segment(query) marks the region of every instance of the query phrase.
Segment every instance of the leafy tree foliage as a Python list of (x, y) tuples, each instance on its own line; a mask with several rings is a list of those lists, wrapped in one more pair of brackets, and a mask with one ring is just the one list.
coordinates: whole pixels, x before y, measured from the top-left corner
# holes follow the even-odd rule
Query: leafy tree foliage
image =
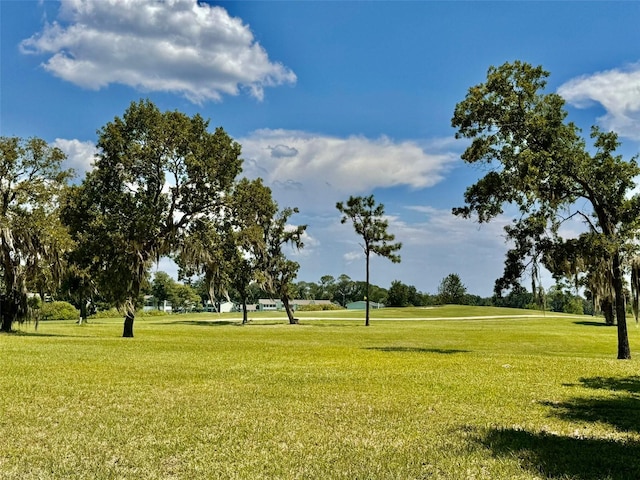
[(83, 244), (93, 276), (106, 296), (125, 312), (123, 337), (132, 337), (136, 301), (154, 261), (174, 251), (180, 239), (192, 223), (218, 209), (241, 169), (240, 148), (220, 127), (212, 133), (208, 131), (208, 122), (198, 115), (190, 117), (176, 111), (162, 112), (148, 100), (131, 104), (121, 119), (117, 117), (100, 129), (95, 167), (71, 196), (66, 208), (65, 218), (78, 242)]
[(454, 273), (452, 273), (443, 279), (439, 285), (438, 290), (438, 296), (441, 304), (465, 304), (466, 294), (466, 288), (463, 284), (459, 275)]
[(506, 254), (504, 271), (503, 276), (495, 281), (494, 292), (497, 298), (502, 297), (503, 291), (511, 288), (520, 286), (520, 281), (526, 270), (529, 270), (533, 299), (537, 307), (543, 308), (544, 300), (543, 295), (540, 295), (540, 264), (545, 262), (553, 245), (553, 240), (549, 236), (548, 224), (549, 219), (539, 214), (534, 214), (520, 218), (504, 228), (508, 237), (512, 240), (513, 247)]
[(338, 277), (334, 292), (334, 299), (337, 300), (344, 308), (349, 303), (357, 299), (361, 299), (363, 297), (357, 297), (356, 283), (346, 274), (342, 274)]
[(551, 311), (575, 314), (584, 314), (583, 302), (582, 298), (571, 292), (567, 285), (559, 283), (551, 287), (547, 293), (547, 302)]
[(0, 294), (1, 330), (9, 332), (15, 321), (23, 321), (28, 318), (27, 286), (43, 295), (56, 287), (63, 273), (64, 254), (73, 246), (66, 230), (58, 220), (59, 197), (72, 173), (70, 170), (62, 170), (61, 165), (65, 157), (62, 151), (49, 145), (43, 140), (35, 138), (24, 140), (14, 137), (0, 137)]
[(500, 307), (520, 308), (523, 309), (528, 308), (533, 303), (534, 295), (519, 284), (517, 284), (512, 286), (507, 295), (494, 296), (492, 300), (493, 305)]
[[(498, 164), (464, 193), (466, 206), (454, 209), (455, 214), (467, 217), (476, 215), (479, 222), (486, 222), (503, 212), (503, 206), (508, 203), (517, 205), (523, 218), (548, 219), (551, 242), (557, 242), (559, 225), (566, 216), (579, 216), (587, 223), (589, 246), (602, 245), (603, 256), (597, 264), (610, 266), (618, 329), (618, 359), (631, 358), (625, 316), (623, 258), (635, 234), (640, 211), (640, 196), (631, 194), (640, 171), (635, 159), (625, 161), (615, 153), (618, 143), (616, 134), (592, 130), (595, 154), (589, 153), (577, 127), (566, 120), (564, 101), (559, 95), (544, 93), (548, 72), (520, 61), (489, 68), (486, 82), (470, 88), (465, 99), (456, 105), (452, 125), (458, 129), (456, 136), (473, 140), (461, 157), (468, 163)], [(535, 231), (530, 240), (535, 249), (544, 250)], [(513, 255), (536, 254), (526, 249)]]
[(373, 302), (384, 304), (387, 302), (387, 290), (374, 284), (369, 283), (368, 286), (366, 281), (354, 281), (352, 284), (352, 295), (350, 301), (346, 303), (369, 298)]
[(200, 309), (201, 305), (201, 299), (196, 289), (189, 284), (176, 283), (174, 287), (174, 299), (172, 303), (173, 311), (180, 312), (187, 312)]
[(95, 282), (91, 276), (88, 268), (81, 266), (87, 263), (82, 260), (83, 253), (80, 249), (80, 246), (76, 244), (73, 249), (66, 252), (65, 259), (65, 268), (60, 286), (56, 293), (60, 300), (66, 300), (77, 308), (80, 313), (80, 318), (79, 323), (86, 321), (88, 317), (95, 309), (97, 303), (103, 300)]
[(302, 299), (323, 299), (323, 294), (321, 289), (319, 285), (313, 282), (300, 281), (295, 284), (298, 297)]
[(247, 323), (247, 299), (249, 295), (249, 288), (252, 283), (264, 284), (266, 277), (263, 268), (267, 247), (265, 233), (268, 229), (277, 210), (277, 206), (272, 198), (270, 189), (262, 183), (262, 178), (250, 181), (244, 178), (236, 185), (230, 202), (231, 206), (230, 215), (232, 226), (231, 231), (226, 231), (225, 236), (228, 241), (233, 243), (234, 253), (229, 255), (232, 286), (240, 296), (243, 307), (243, 323)]
[(330, 275), (323, 275), (320, 279), (319, 285), (320, 289), (318, 293), (315, 298), (320, 299), (331, 299), (335, 290), (336, 285), (336, 281), (334, 277)]
[(489, 306), (493, 305), (490, 298), (485, 298), (478, 295), (470, 294), (466, 294), (463, 304), (467, 305), (478, 306)]
[(415, 286), (407, 285), (397, 280), (392, 282), (387, 294), (387, 300), (386, 305), (394, 307), (419, 306), (425, 305), (425, 301), (424, 294), (418, 292)]
[(232, 282), (231, 278), (233, 266), (237, 253), (230, 222), (218, 222), (215, 218), (203, 217), (196, 220), (189, 228), (187, 234), (183, 236), (175, 258), (176, 262), (180, 268), (179, 279), (190, 279), (194, 276), (198, 276), (197, 288), (204, 302), (209, 301), (213, 306), (225, 298), (229, 299), (229, 292), (232, 287)]
[(227, 296), (232, 289), (239, 297), (243, 307), (243, 323), (247, 322), (247, 302), (252, 284), (257, 284), (267, 292), (281, 299), (285, 307), (290, 323), (295, 323), (289, 300), (295, 294), (293, 282), (299, 269), (299, 264), (286, 258), (284, 251), (285, 244), (298, 249), (303, 247), (302, 239), (306, 226), (291, 226), (287, 224), (291, 215), (299, 211), (294, 208), (286, 208), (278, 213), (278, 207), (272, 198), (271, 190), (263, 184), (262, 179), (250, 180), (244, 178), (236, 183), (218, 217), (202, 219), (196, 223), (184, 240), (178, 259), (182, 269), (188, 274), (203, 274), (212, 302), (216, 290)]
[(365, 294), (366, 308), (365, 325), (369, 327), (369, 309), (370, 257), (372, 253), (390, 260), (394, 263), (400, 263), (401, 257), (395, 253), (401, 249), (402, 243), (389, 243), (396, 239), (394, 235), (387, 232), (388, 221), (383, 219), (384, 213), (384, 205), (379, 203), (376, 207), (374, 196), (356, 197), (350, 196), (346, 203), (338, 202), (335, 206), (343, 215), (340, 223), (346, 223), (347, 219), (351, 221), (356, 232), (363, 239), (362, 247), (365, 255), (366, 263), (366, 290)]
[(172, 306), (176, 304), (177, 296), (176, 288), (177, 284), (173, 278), (168, 273), (161, 271), (155, 273), (151, 286), (151, 293), (158, 303), (158, 308), (166, 301), (170, 302)]
[(54, 320), (73, 320), (77, 321), (79, 317), (79, 312), (72, 304), (62, 301), (55, 301), (51, 302), (44, 302), (40, 304), (39, 320), (43, 321)]
[(183, 239), (176, 259), (184, 276), (203, 275), (205, 285), (211, 301), (215, 303), (219, 295), (229, 298), (229, 292), (234, 291), (243, 307), (243, 323), (248, 322), (247, 303), (251, 294), (252, 285), (256, 283), (264, 284), (267, 279), (264, 260), (268, 249), (266, 234), (270, 228), (277, 210), (277, 204), (272, 200), (271, 190), (263, 184), (262, 179), (249, 180), (244, 177), (234, 184), (217, 214), (201, 218), (193, 224)]
[(298, 213), (298, 208), (285, 208), (276, 215), (266, 227), (264, 231), (265, 251), (260, 263), (264, 276), (264, 284), (269, 292), (281, 299), (285, 308), (290, 324), (297, 324), (298, 320), (294, 318), (290, 303), (294, 288), (292, 282), (296, 278), (300, 265), (296, 262), (287, 258), (283, 250), (285, 244), (300, 250), (303, 246), (302, 237), (307, 227), (306, 225), (296, 226), (288, 226), (288, 221), (292, 214)]
[(388, 291), (387, 300), (389, 306), (394, 307), (405, 307), (409, 305), (409, 287), (398, 280), (393, 280)]

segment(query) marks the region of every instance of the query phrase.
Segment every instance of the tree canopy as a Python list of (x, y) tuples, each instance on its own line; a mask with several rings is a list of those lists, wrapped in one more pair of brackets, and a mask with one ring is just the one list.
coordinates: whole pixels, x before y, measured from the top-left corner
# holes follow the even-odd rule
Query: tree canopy
[[(624, 161), (615, 151), (619, 144), (615, 133), (602, 132), (594, 127), (591, 133), (595, 153), (590, 153), (576, 126), (566, 120), (567, 115), (562, 98), (557, 94), (544, 92), (549, 73), (539, 67), (518, 61), (489, 68), (486, 82), (470, 88), (465, 99), (456, 105), (451, 124), (457, 129), (456, 137), (473, 140), (462, 155), (465, 162), (491, 165), (487, 174), (465, 191), (465, 207), (455, 208), (453, 212), (464, 217), (475, 215), (479, 222), (485, 222), (502, 213), (504, 205), (513, 204), (519, 208), (520, 216), (510, 234), (518, 235), (521, 248), (511, 251), (509, 276), (514, 277), (522, 268), (522, 256), (549, 253), (552, 245), (564, 242), (557, 231), (566, 218), (581, 217), (586, 225), (585, 243), (593, 252), (598, 244), (602, 246), (599, 261), (588, 266), (607, 264), (610, 271), (615, 300), (618, 334), (618, 358), (631, 358), (626, 327), (623, 281), (624, 270), (623, 257), (631, 248), (631, 240), (635, 237), (640, 209), (640, 197), (632, 191), (640, 171), (635, 159)], [(544, 222), (529, 232), (523, 226), (532, 226), (537, 222)], [(547, 244), (540, 242), (544, 231)]]
[(241, 169), (240, 146), (219, 127), (212, 133), (208, 131), (208, 122), (198, 115), (190, 117), (176, 111), (162, 112), (148, 100), (131, 104), (122, 117), (117, 117), (99, 130), (98, 153), (94, 168), (70, 198), (65, 217), (77, 240), (85, 245), (87, 252), (102, 253), (92, 257), (92, 273), (99, 283), (104, 294), (125, 312), (124, 337), (132, 337), (136, 299), (154, 261), (172, 252), (189, 226), (202, 216), (216, 211)]
[(289, 219), (293, 214), (298, 213), (298, 208), (284, 208), (275, 215), (264, 231), (265, 251), (261, 262), (264, 275), (264, 284), (269, 292), (281, 299), (285, 308), (290, 324), (295, 324), (299, 322), (294, 317), (290, 305), (293, 288), (292, 282), (296, 278), (300, 265), (296, 262), (287, 258), (284, 251), (286, 245), (298, 250), (304, 247), (302, 238), (307, 226), (303, 225), (295, 226), (288, 224)]
[(243, 308), (243, 323), (247, 323), (247, 301), (250, 285), (255, 282), (263, 283), (265, 279), (261, 260), (264, 256), (266, 251), (265, 232), (277, 210), (277, 206), (273, 200), (270, 189), (262, 183), (262, 179), (250, 180), (243, 178), (236, 185), (229, 203), (230, 207), (229, 214), (231, 221), (231, 229), (225, 231), (225, 236), (233, 253), (229, 253), (231, 277), (231, 285), (241, 297)]
[(453, 273), (446, 276), (440, 283), (438, 289), (438, 295), (441, 304), (464, 304), (467, 290), (458, 274)]
[(59, 198), (68, 180), (72, 175), (72, 170), (63, 170), (61, 166), (66, 155), (57, 148), (49, 146), (44, 140), (36, 138), (25, 140), (15, 137), (0, 137), (0, 310), (2, 319), (0, 329), (10, 332), (13, 322), (26, 320), (28, 316), (27, 299), (27, 287), (43, 296), (55, 288), (62, 276), (65, 253), (72, 247), (72, 243), (58, 216)]

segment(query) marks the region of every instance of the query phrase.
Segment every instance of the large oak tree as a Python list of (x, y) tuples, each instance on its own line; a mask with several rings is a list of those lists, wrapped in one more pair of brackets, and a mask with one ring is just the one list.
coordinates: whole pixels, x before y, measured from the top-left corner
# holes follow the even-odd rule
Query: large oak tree
[(209, 132), (209, 122), (198, 115), (191, 117), (177, 111), (162, 112), (148, 100), (131, 104), (122, 117), (117, 117), (99, 130), (98, 150), (94, 169), (70, 197), (65, 216), (79, 242), (84, 243), (91, 269), (104, 295), (125, 313), (123, 337), (132, 337), (136, 302), (153, 263), (174, 251), (181, 237), (191, 224), (203, 216), (210, 215), (218, 209), (241, 169), (240, 147), (221, 127)]
[(465, 207), (453, 209), (455, 214), (467, 217), (475, 215), (480, 222), (485, 222), (502, 213), (505, 204), (514, 204), (519, 208), (521, 219), (530, 216), (549, 220), (552, 240), (556, 234), (563, 218), (579, 215), (586, 222), (592, 244), (599, 243), (604, 256), (596, 265), (610, 265), (612, 286), (614, 290), (618, 333), (618, 359), (630, 358), (625, 312), (623, 256), (636, 234), (638, 217), (640, 213), (640, 196), (632, 194), (640, 169), (634, 159), (626, 161), (614, 153), (619, 144), (615, 134), (592, 129), (593, 153), (588, 150), (578, 128), (568, 121), (563, 99), (557, 94), (544, 92), (548, 75), (542, 68), (518, 61), (489, 68), (486, 81), (470, 88), (465, 99), (456, 105), (452, 124), (457, 130), (456, 137), (472, 139), (462, 156), (465, 162), (484, 166), (488, 172), (465, 192)]

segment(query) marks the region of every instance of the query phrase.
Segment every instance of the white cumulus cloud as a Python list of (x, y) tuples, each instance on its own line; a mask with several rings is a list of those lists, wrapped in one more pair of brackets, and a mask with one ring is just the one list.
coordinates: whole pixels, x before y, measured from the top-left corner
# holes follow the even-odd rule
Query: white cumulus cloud
[(335, 209), (335, 202), (347, 195), (365, 194), (376, 188), (403, 186), (419, 189), (429, 187), (441, 181), (458, 156), (452, 152), (441, 152), (429, 153), (415, 141), (395, 141), (387, 137), (372, 139), (360, 136), (338, 137), (299, 131), (262, 129), (238, 140), (242, 145), (245, 162), (245, 174), (250, 177), (262, 177), (273, 189), (275, 194), (283, 205), (299, 206), (303, 210)]
[(56, 138), (52, 145), (62, 150), (66, 154), (67, 158), (65, 162), (65, 167), (74, 169), (76, 176), (80, 179), (84, 178), (85, 173), (91, 170), (93, 167), (94, 158), (97, 152), (97, 148), (93, 142), (89, 141), (82, 141), (75, 139), (66, 139)]
[(160, 91), (178, 93), (196, 103), (212, 100), (220, 100), (223, 94), (237, 95), (242, 88), (258, 99), (263, 99), (264, 87), (296, 82), (296, 76), (290, 69), (279, 63), (271, 62), (265, 49), (255, 40), (251, 31), (240, 19), (231, 17), (224, 8), (190, 0), (62, 0), (58, 19), (21, 43), (23, 53), (51, 55), (43, 65), (46, 70), (65, 80), (89, 89), (99, 89), (113, 83), (123, 84), (146, 91)]
[(640, 140), (640, 63), (636, 63), (625, 68), (608, 70), (590, 75), (580, 76), (565, 83), (559, 87), (558, 92), (567, 102), (578, 108), (586, 108), (596, 103), (601, 105), (607, 113), (597, 121), (607, 130), (614, 130), (622, 136), (636, 140)]

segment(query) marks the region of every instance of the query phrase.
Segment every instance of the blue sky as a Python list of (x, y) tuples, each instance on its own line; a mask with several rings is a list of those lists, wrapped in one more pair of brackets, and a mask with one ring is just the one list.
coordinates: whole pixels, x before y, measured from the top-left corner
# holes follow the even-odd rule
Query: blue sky
[[(619, 132), (623, 145), (621, 152), (630, 157), (638, 151), (640, 133), (640, 2), (197, 2), (193, 0), (71, 0), (59, 1), (0, 0), (0, 135), (42, 138), (65, 150), (70, 164), (82, 175), (90, 166), (98, 129), (124, 112), (131, 102), (148, 97), (162, 109), (199, 113), (243, 144), (244, 176), (263, 177), (281, 206), (299, 206), (300, 212), (293, 221), (308, 224), (306, 247), (294, 256), (301, 265), (299, 280), (318, 281), (321, 276), (345, 273), (355, 280), (364, 280), (364, 258), (352, 227), (342, 224), (335, 203), (352, 195), (373, 195), (385, 205), (391, 231), (403, 245), (400, 265), (374, 258), (371, 281), (386, 288), (397, 279), (432, 294), (447, 274), (458, 273), (469, 292), (489, 297), (496, 278), (501, 275), (506, 246), (502, 234), (508, 215), (482, 226), (453, 216), (450, 208), (462, 205), (464, 190), (483, 173), (460, 162), (465, 141), (456, 141), (450, 123), (455, 104), (463, 99), (468, 88), (484, 80), (488, 67), (517, 59), (545, 67), (551, 74), (547, 89), (564, 95), (571, 117), (587, 134), (592, 123)], [(168, 261), (158, 268), (174, 273)]]

